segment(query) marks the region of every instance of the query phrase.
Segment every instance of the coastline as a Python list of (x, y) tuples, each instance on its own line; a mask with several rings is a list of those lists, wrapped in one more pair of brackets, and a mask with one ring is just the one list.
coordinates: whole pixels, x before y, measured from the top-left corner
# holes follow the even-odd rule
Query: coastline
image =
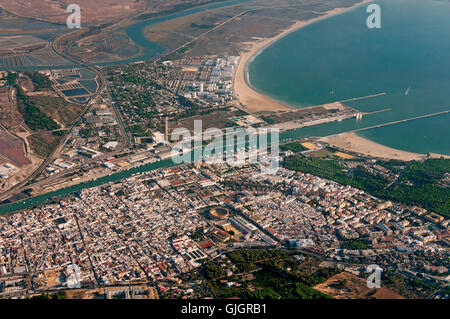
[(294, 32), (306, 26), (316, 22), (354, 9), (365, 4), (372, 2), (374, 0), (363, 0), (363, 1), (347, 8), (336, 8), (327, 12), (323, 15), (309, 20), (302, 21), (298, 21), (290, 27), (274, 37), (254, 42), (248, 42), (244, 44), (252, 47), (248, 50), (241, 53), (239, 64), (236, 71), (236, 75), (234, 81), (234, 89), (236, 97), (251, 113), (287, 111), (294, 109), (280, 101), (264, 95), (251, 88), (247, 80), (248, 73), (247, 71), (249, 63), (259, 54), (265, 49), (277, 41)]
[[(308, 25), (354, 9), (372, 2), (374, 0), (365, 0), (346, 8), (336, 8), (327, 12), (322, 16), (308, 20), (302, 21), (298, 21), (290, 27), (274, 37), (245, 43), (249, 48), (241, 53), (239, 65), (238, 65), (234, 81), (234, 89), (236, 97), (243, 106), (251, 113), (280, 112), (296, 110), (297, 108), (292, 107), (284, 103), (261, 93), (252, 88), (248, 81), (248, 65), (265, 49), (277, 41), (294, 32)], [(324, 143), (352, 152), (370, 156), (388, 159), (396, 159), (404, 161), (423, 160), (427, 158), (426, 154), (415, 153), (391, 148), (387, 146), (377, 143), (351, 132), (343, 133), (319, 139)], [(429, 158), (445, 158), (449, 160), (450, 156), (446, 155), (432, 153)], [(283, 129), (294, 129), (299, 127), (290, 126)]]
[(431, 153), (429, 157), (425, 154), (420, 154), (391, 148), (364, 138), (359, 136), (355, 133), (343, 133), (339, 134), (320, 138), (320, 141), (343, 150), (349, 151), (355, 153), (385, 159), (392, 159), (404, 161), (411, 161), (415, 160), (418, 161), (430, 158), (442, 158), (450, 159), (450, 156)]

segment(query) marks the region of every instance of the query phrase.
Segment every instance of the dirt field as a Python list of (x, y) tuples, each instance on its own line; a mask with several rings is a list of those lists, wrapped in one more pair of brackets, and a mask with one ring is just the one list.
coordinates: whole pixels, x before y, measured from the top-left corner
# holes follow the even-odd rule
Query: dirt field
[(18, 167), (22, 167), (31, 164), (31, 162), (25, 155), (23, 143), (21, 142), (19, 138), (14, 137), (4, 130), (0, 129), (0, 159), (3, 159), (13, 164)]
[(348, 154), (341, 152), (335, 152), (337, 153), (332, 154), (339, 157), (343, 159), (354, 159), (355, 157), (349, 154)]
[(315, 117), (322, 116), (328, 113), (333, 114), (322, 106), (316, 106), (314, 107), (305, 108), (287, 112), (281, 112), (274, 114), (272, 114), (265, 117), (270, 120), (268, 121), (275, 123), (284, 123), (286, 122), (302, 120)]
[(332, 277), (325, 282), (314, 287), (317, 290), (332, 296), (337, 299), (405, 299), (387, 287), (383, 287), (379, 289), (368, 289), (365, 279), (346, 272), (343, 272)]
[(44, 47), (47, 43), (47, 41), (38, 38), (34, 36), (28, 35), (18, 35), (16, 36), (2, 36), (0, 39), (0, 44), (1, 52), (4, 53), (10, 51), (19, 50), (26, 51), (27, 47), (30, 51), (34, 48), (40, 48)]
[(61, 136), (56, 136), (51, 133), (45, 132), (40, 132), (33, 135), (29, 136), (27, 140), (31, 144), (31, 148), (34, 153), (39, 156), (44, 158), (49, 156), (52, 152), (54, 148), (58, 145), (61, 139)]
[(1, 88), (0, 93), (0, 158), (17, 166), (18, 167), (22, 167), (31, 164), (30, 160), (26, 156), (26, 150), (24, 149), (24, 145), (20, 138), (24, 133), (26, 136), (27, 130), (25, 126), (24, 127), (23, 119), (16, 106), (11, 100), (11, 89)]
[[(380, 158), (400, 160), (404, 161), (421, 160), (425, 159), (428, 155), (413, 153), (395, 149), (373, 142), (353, 133), (343, 133), (341, 134), (321, 138), (321, 141), (338, 148), (356, 153)], [(433, 158), (438, 158), (442, 157), (446, 158), (450, 158), (450, 156), (439, 154), (429, 154)]]
[(203, 130), (207, 130), (209, 128), (213, 128), (224, 129), (224, 128), (236, 126), (235, 122), (230, 119), (237, 115), (231, 110), (223, 110), (215, 111), (209, 114), (193, 116), (177, 121), (178, 122), (172, 121), (170, 123), (170, 131), (176, 128), (186, 128), (191, 131), (195, 130), (194, 129), (194, 120), (202, 120)]
[[(9, 162), (21, 169), (8, 179), (3, 181), (0, 191), (3, 191), (23, 180), (41, 164), (42, 159), (31, 153), (32, 148), (28, 139), (31, 133), (26, 126), (21, 115), (16, 106), (15, 100), (11, 101), (10, 97), (11, 89), (4, 88), (0, 88), (0, 162)], [(25, 87), (31, 88), (28, 82)], [(26, 149), (24, 144), (26, 144)]]
[(82, 13), (82, 24), (96, 25), (106, 23), (116, 22), (128, 17), (134, 16), (140, 13), (155, 13), (170, 10), (177, 6), (187, 6), (190, 2), (197, 3), (207, 2), (209, 0), (202, 0), (198, 1), (194, 0), (104, 0), (100, 1), (86, 0), (78, 0), (74, 2), (73, 0), (44, 0), (40, 1), (32, 0), (0, 0), (0, 7), (9, 12), (21, 17), (31, 18), (54, 23), (65, 23), (69, 14), (65, 12), (69, 4), (76, 3), (81, 7)]
[(96, 35), (80, 41), (77, 46), (72, 47), (71, 53), (83, 59), (88, 59), (94, 62), (102, 62), (119, 60), (125, 58), (130, 58), (140, 53), (141, 49), (137, 46), (126, 36), (121, 32), (104, 31)]
[(10, 97), (14, 95), (9, 88), (0, 88), (0, 125), (4, 126), (8, 131), (15, 132), (26, 131), (24, 124), (23, 119), (20, 113), (19, 113), (15, 104)]

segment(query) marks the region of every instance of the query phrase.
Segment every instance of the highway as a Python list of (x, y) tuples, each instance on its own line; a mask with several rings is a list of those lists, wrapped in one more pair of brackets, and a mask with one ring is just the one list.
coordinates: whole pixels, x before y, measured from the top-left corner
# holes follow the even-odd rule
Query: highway
[[(56, 173), (31, 185), (23, 187), (17, 190), (17, 192), (22, 192), (32, 187), (34, 188), (39, 187), (50, 184), (64, 181), (69, 174), (71, 177), (75, 177), (76, 174), (83, 172), (83, 170), (97, 168), (95, 167), (100, 167), (103, 162), (107, 159), (118, 155), (123, 153), (123, 151), (117, 151), (112, 153), (106, 154), (102, 156), (87, 160), (81, 165), (78, 165), (72, 168), (64, 170), (58, 173)], [(130, 158), (134, 156), (139, 156), (139, 155), (148, 153), (148, 151), (143, 151), (141, 152), (133, 153), (119, 159), (125, 160)]]
[[(67, 132), (63, 137), (60, 142), (50, 155), (46, 158), (36, 170), (24, 180), (18, 183), (0, 195), (0, 202), (4, 201), (18, 192), (31, 181), (38, 177), (49, 164), (54, 160), (59, 157), (70, 136), (70, 133), (77, 124), (90, 110), (100, 96), (105, 90), (110, 101), (112, 101), (110, 92), (107, 86), (107, 82), (106, 77), (102, 69), (92, 64), (86, 62), (70, 54), (70, 47), (73, 45), (74, 41), (70, 41), (65, 44), (65, 37), (71, 36), (80, 31), (80, 30), (74, 32), (62, 35), (55, 39), (50, 45), (50, 46), (54, 53), (78, 65), (86, 68), (96, 74), (98, 87), (95, 94), (86, 107), (70, 127), (67, 128)], [(114, 106), (114, 112), (121, 136), (123, 138), (125, 147), (131, 146), (132, 142), (124, 124), (119, 111)]]
[[(78, 65), (86, 68), (95, 73), (97, 77), (98, 88), (96, 94), (91, 100), (86, 111), (88, 111), (92, 105), (103, 92), (106, 91), (107, 98), (112, 101), (111, 93), (107, 85), (107, 81), (106, 76), (101, 68), (93, 64), (87, 62), (81, 59), (70, 54), (70, 49), (75, 42), (76, 41), (72, 40), (64, 44), (64, 37), (72, 35), (81, 31), (78, 31), (67, 34), (65, 34), (56, 39), (51, 45), (52, 50), (57, 54), (66, 59)], [(131, 146), (132, 142), (130, 137), (123, 122), (122, 118), (119, 111), (114, 106), (114, 111), (116, 120), (118, 124), (120, 132), (126, 146)], [(60, 47), (63, 50), (59, 50)]]

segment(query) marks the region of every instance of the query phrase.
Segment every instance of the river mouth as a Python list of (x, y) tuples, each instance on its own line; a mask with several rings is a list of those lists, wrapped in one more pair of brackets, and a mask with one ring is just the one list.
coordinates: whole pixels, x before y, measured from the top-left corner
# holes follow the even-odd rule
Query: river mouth
[[(156, 42), (151, 41), (145, 34), (145, 30), (149, 27), (153, 25), (186, 16), (197, 13), (219, 8), (223, 8), (234, 5), (241, 4), (251, 1), (252, 0), (230, 0), (226, 1), (214, 1), (210, 3), (196, 6), (192, 8), (161, 16), (154, 17), (136, 22), (127, 27), (123, 30), (130, 40), (137, 45), (141, 52), (135, 56), (114, 61), (97, 63), (91, 63), (100, 66), (109, 66), (120, 65), (154, 59), (159, 57), (168, 52), (168, 48)], [(53, 65), (36, 65), (30, 66), (4, 67), (0, 64), (0, 70), (28, 71), (33, 70), (62, 69), (67, 69), (75, 67), (73, 63), (67, 60), (67, 64)]]
[[(450, 28), (450, 4), (436, 1), (400, 0), (394, 2), (383, 0), (376, 2), (381, 6), (382, 29), (369, 29), (366, 25), (368, 14), (365, 5), (348, 12), (309, 25), (286, 36), (259, 53), (248, 66), (249, 81), (257, 91), (291, 106), (300, 107), (323, 104), (383, 93), (387, 94), (367, 99), (345, 102), (350, 106), (363, 112), (374, 112), (388, 108), (393, 110), (366, 116), (358, 121), (353, 119), (306, 128), (289, 133), (293, 137), (326, 136), (440, 112), (450, 110), (450, 40), (446, 33)], [(360, 135), (383, 145), (415, 153), (436, 153), (450, 155), (450, 144), (442, 137), (450, 135), (447, 114), (434, 117), (366, 131)]]
[[(352, 97), (387, 92), (388, 94), (369, 99), (347, 103), (351, 106), (365, 112), (376, 111), (388, 106), (396, 108), (394, 112), (385, 112), (365, 117), (360, 122), (353, 119), (313, 126), (286, 132), (281, 135), (281, 141), (311, 136), (326, 136), (388, 122), (450, 109), (450, 57), (444, 54), (450, 54), (450, 40), (439, 39), (443, 41), (433, 42), (431, 49), (422, 49), (422, 56), (427, 55), (426, 63), (419, 63), (421, 69), (413, 68), (410, 79), (399, 81), (395, 78), (391, 81), (377, 83), (372, 77), (360, 76), (353, 81), (360, 82), (369, 81), (375, 85), (370, 87), (356, 86), (357, 92), (344, 90), (353, 87), (351, 82), (337, 83), (340, 79), (336, 75), (331, 84), (327, 85), (309, 98), (301, 101), (297, 106), (316, 105), (339, 99), (347, 99)], [(444, 137), (450, 136), (449, 125), (450, 118), (448, 114), (439, 117), (414, 121), (398, 125), (365, 131), (359, 134), (364, 137), (394, 148), (421, 153), (433, 152), (450, 155), (450, 139)], [(332, 30), (340, 30), (340, 28), (332, 28), (333, 24), (342, 27), (341, 32), (350, 32), (352, 24), (345, 26), (341, 19), (348, 20), (364, 25), (367, 15), (364, 7), (320, 22), (296, 32), (279, 41), (256, 57), (250, 65), (250, 75), (254, 76), (254, 67), (266, 62), (262, 60), (273, 48), (277, 48), (292, 37), (302, 37), (307, 40), (319, 42), (322, 38), (304, 34), (312, 28), (328, 28)], [(77, 187), (65, 189), (21, 202), (0, 207), (0, 214), (23, 209), (50, 200), (55, 196), (64, 196), (85, 188), (92, 187), (124, 178), (129, 174), (173, 165), (170, 161), (143, 167), (135, 171), (122, 172), (90, 183), (77, 185)], [(424, 24), (432, 22), (426, 19), (414, 27), (410, 36), (406, 29), (410, 19), (427, 4), (421, 5), (418, 0), (398, 0), (392, 10), (388, 10), (387, 21), (393, 21), (396, 14), (403, 16), (401, 34), (407, 40), (422, 29)], [(396, 52), (398, 59), (392, 60), (386, 59), (386, 52), (378, 56), (380, 65), (394, 65), (398, 60), (403, 70), (409, 70), (415, 56)], [(450, 21), (443, 23), (450, 15), (450, 4), (439, 3), (427, 8), (432, 11), (440, 10), (439, 21), (450, 29)], [(429, 54), (434, 47), (438, 49), (432, 55), (442, 55), (443, 59), (440, 64), (432, 63)], [(375, 70), (377, 65), (373, 55), (364, 56), (369, 66), (373, 63)], [(307, 60), (298, 59), (298, 53), (302, 50), (297, 50), (295, 62), (303, 69)], [(350, 44), (340, 43), (342, 49), (348, 48), (352, 42), (356, 42), (355, 38), (349, 37)], [(412, 2), (416, 5), (403, 12), (403, 9), (407, 2)], [(392, 4), (382, 0), (379, 4), (389, 9)], [(309, 75), (311, 80), (318, 76), (304, 71), (300, 73)], [(357, 67), (348, 67), (350, 74), (356, 73)], [(330, 68), (342, 74), (345, 68)], [(381, 41), (370, 37), (376, 45), (380, 46)], [(420, 70), (426, 75), (421, 83)], [(341, 66), (335, 59), (331, 66)], [(443, 34), (438, 30), (434, 30), (436, 36)], [(416, 47), (417, 41), (412, 41), (411, 47)], [(276, 58), (282, 61), (283, 52)], [(328, 78), (325, 76), (320, 78), (321, 83)], [(270, 63), (265, 65), (265, 69), (270, 69)], [(160, 18), (169, 20), (174, 16)], [(230, 1), (237, 4), (245, 1)], [(142, 33), (145, 28), (142, 24), (140, 29)], [(184, 16), (193, 12), (183, 12)], [(391, 29), (388, 23), (384, 28)], [(296, 82), (303, 85), (308, 82)], [(332, 33), (333, 37), (340, 33)], [(279, 68), (279, 63), (273, 64)], [(295, 65), (289, 63), (289, 68)], [(141, 56), (135, 60), (142, 60)], [(281, 100), (280, 96), (273, 96)], [(396, 50), (394, 45), (391, 50)], [(401, 61), (404, 56), (406, 61)], [(325, 75), (328, 70), (323, 70)], [(263, 80), (268, 78), (261, 76)], [(260, 88), (261, 92), (267, 92)], [(440, 94), (432, 94), (436, 91)], [(333, 97), (329, 96), (333, 91)]]
[(128, 27), (125, 32), (130, 39), (136, 44), (143, 49), (142, 54), (130, 59), (116, 62), (113, 64), (121, 64), (133, 62), (137, 62), (143, 60), (155, 59), (168, 51), (166, 47), (159, 44), (148, 39), (144, 31), (149, 27), (156, 24), (179, 18), (201, 12), (214, 9), (221, 8), (248, 2), (251, 0), (233, 0), (221, 2), (208, 4), (185, 10), (165, 16), (153, 18), (136, 23)]

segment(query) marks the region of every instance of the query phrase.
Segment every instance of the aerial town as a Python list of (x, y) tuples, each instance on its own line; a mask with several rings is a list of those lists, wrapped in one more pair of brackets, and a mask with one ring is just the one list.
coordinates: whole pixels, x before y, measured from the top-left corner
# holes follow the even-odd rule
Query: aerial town
[[(260, 164), (229, 165), (219, 160), (152, 170), (145, 168), (171, 159), (174, 142), (169, 136), (173, 128), (182, 124), (192, 129), (193, 119), (201, 119), (209, 126), (221, 123), (224, 127), (282, 127), (286, 130), (305, 123), (354, 117), (358, 120), (362, 114), (342, 104), (302, 109), (298, 111), (260, 116), (246, 111), (234, 100), (231, 82), (238, 58), (225, 56), (181, 60), (156, 66), (140, 63), (120, 68), (108, 68), (108, 84), (112, 93), (104, 91), (75, 124), (57, 122), (67, 133), (60, 147), (48, 159), (44, 168), (32, 183), (25, 184), (4, 203), (12, 203), (110, 177), (121, 172), (136, 171), (112, 182), (108, 181), (72, 192), (60, 199), (49, 198), (42, 205), (0, 218), (0, 295), (9, 298), (36, 298), (44, 292), (71, 298), (204, 298), (234, 295), (252, 297), (255, 292), (261, 293), (268, 287), (252, 288), (253, 269), (242, 271), (230, 254), (251, 249), (257, 251), (276, 248), (280, 252), (286, 251), (300, 270), (313, 260), (316, 268), (307, 270), (329, 274), (320, 281), (309, 284), (305, 293), (318, 293), (342, 297), (344, 289), (357, 289), (355, 297), (367, 297), (374, 292), (361, 293), (361, 279), (367, 276), (365, 267), (373, 263), (389, 271), (393, 281), (384, 293), (389, 297), (447, 298), (450, 275), (448, 259), (450, 240), (448, 220), (444, 216), (417, 206), (380, 198), (348, 182), (341, 183), (333, 174), (323, 175), (297, 169), (297, 161), (320, 161), (319, 166), (334, 162), (349, 171), (364, 171), (369, 184), (374, 177), (390, 185), (401, 183), (401, 170), (408, 171), (406, 163), (380, 162), (377, 158), (337, 148), (314, 138), (284, 141), (281, 146), (281, 168), (271, 173), (260, 171)], [(70, 102), (82, 103), (86, 89), (80, 89), (79, 71), (20, 73), (15, 78), (25, 87), (38, 77), (49, 78), (47, 88), (29, 96), (52, 96), (51, 88)], [(6, 151), (1, 170), (4, 190), (14, 186), (9, 182), (21, 169)], [(346, 287), (332, 291), (334, 276), (348, 276), (341, 280), (356, 280), (358, 289)], [(230, 266), (224, 275), (209, 275), (218, 259)], [(21, 87), (8, 85), (9, 74), (4, 73), (3, 88), (10, 95)], [(448, 173), (437, 182), (443, 189), (449, 189)], [(398, 276), (407, 281), (401, 291), (395, 284)], [(410, 295), (413, 289), (419, 289), (422, 294)], [(292, 296), (287, 292), (278, 292), (278, 296)], [(67, 77), (74, 77), (76, 82), (67, 82)], [(77, 96), (68, 98), (71, 89)], [(417, 288), (418, 279), (425, 284)]]
[[(384, 143), (382, 132), (404, 126), (411, 136), (420, 130), (407, 126), (448, 116), (449, 110), (430, 103), (427, 115), (411, 83), (388, 89), (374, 82), (396, 82), (392, 79), (354, 80), (356, 66), (348, 72), (327, 65), (298, 72), (294, 66), (296, 59), (284, 54), (335, 54), (345, 50), (341, 46), (312, 49), (322, 38), (303, 35), (302, 41), (313, 41), (306, 49), (268, 54), (281, 38), (292, 38), (307, 25), (320, 26), (320, 21), (366, 10), (369, 0), (298, 1), (280, 0), (237, 0), (229, 1), (183, 0), (122, 1), (104, 0), (110, 4), (102, 17), (93, 1), (82, 0), (85, 26), (69, 32), (61, 19), (66, 1), (46, 1), (39, 10), (32, 1), (0, 1), (0, 211), (0, 299), (236, 299), (240, 300), (295, 299), (450, 299), (450, 154), (430, 133), (419, 131), (426, 141), (403, 138), (404, 131), (394, 131), (395, 143)], [(291, 80), (291, 73), (304, 73), (307, 79)], [(429, 127), (449, 127), (445, 121)], [(262, 67), (265, 58), (274, 61)], [(42, 17), (35, 13), (41, 10), (47, 13)], [(176, 155), (188, 160), (176, 162)], [(374, 87), (357, 89), (368, 83)], [(336, 79), (335, 71), (346, 80)], [(318, 80), (321, 85), (309, 89)]]
[[(125, 286), (154, 284), (155, 290), (141, 295), (155, 297), (169, 289), (186, 296), (204, 293), (202, 289), (205, 279), (195, 283), (184, 282), (182, 278), (187, 273), (194, 271), (207, 261), (223, 258), (230, 250), (257, 247), (278, 247), (295, 251), (299, 256), (324, 259), (335, 267), (344, 267), (353, 274), (363, 273), (365, 264), (377, 264), (388, 269), (392, 266), (407, 277), (424, 279), (433, 284), (447, 284), (450, 280), (448, 266), (448, 251), (445, 247), (449, 242), (448, 221), (436, 214), (429, 214), (425, 210), (378, 199), (360, 190), (308, 174), (282, 169), (275, 175), (263, 174), (257, 166), (230, 167), (226, 164), (193, 164), (136, 174), (124, 180), (81, 191), (65, 199), (23, 212), (5, 216), (0, 219), (1, 240), (0, 287), (3, 297), (35, 295), (42, 291), (56, 291), (71, 288), (73, 284), (72, 265), (78, 266), (77, 287), (87, 294), (101, 286)], [(232, 185), (241, 185), (239, 191)]]

